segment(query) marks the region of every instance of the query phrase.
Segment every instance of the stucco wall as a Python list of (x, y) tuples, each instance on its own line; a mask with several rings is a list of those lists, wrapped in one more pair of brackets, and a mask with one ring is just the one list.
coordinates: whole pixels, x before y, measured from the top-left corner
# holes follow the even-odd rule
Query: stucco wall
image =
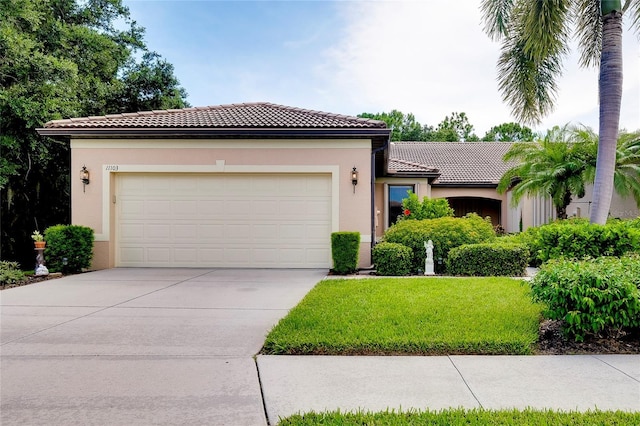
[[(84, 188), (79, 178), (72, 178), (72, 223), (92, 227), (96, 234), (93, 268), (100, 269), (114, 267), (114, 246), (115, 211), (113, 204), (115, 175), (128, 171), (143, 172), (191, 172), (232, 173), (251, 172), (308, 173), (321, 172), (336, 175), (338, 193), (332, 195), (335, 212), (334, 231), (357, 231), (361, 233), (360, 267), (371, 265), (370, 248), (371, 235), (370, 222), (370, 165), (371, 141), (367, 139), (324, 140), (304, 139), (290, 140), (276, 139), (260, 140), (250, 139), (220, 140), (206, 139), (194, 140), (150, 139), (74, 139), (71, 144), (72, 152), (72, 171), (77, 174), (84, 164), (91, 173), (91, 183)], [(351, 170), (355, 165), (359, 174), (359, 181), (354, 191), (351, 181)]]

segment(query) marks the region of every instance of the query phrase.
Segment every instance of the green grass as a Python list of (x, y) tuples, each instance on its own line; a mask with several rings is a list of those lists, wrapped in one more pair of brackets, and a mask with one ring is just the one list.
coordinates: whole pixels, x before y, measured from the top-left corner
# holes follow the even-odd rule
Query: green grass
[(331, 412), (327, 413), (312, 413), (291, 416), (280, 420), (279, 426), (333, 425), (338, 426), (356, 425), (381, 426), (420, 425), (525, 425), (578, 425), (640, 425), (640, 413), (635, 413), (616, 411), (601, 411), (571, 412), (547, 410), (516, 410), (448, 409), (440, 411), (415, 411), (403, 413), (391, 412), (370, 413), (366, 412), (350, 413)]
[(262, 353), (269, 354), (393, 355), (401, 354), (531, 354), (537, 339), (542, 307), (531, 302), (528, 283), (508, 278), (475, 278), (387, 278), (327, 280), (321, 281), (267, 336)]

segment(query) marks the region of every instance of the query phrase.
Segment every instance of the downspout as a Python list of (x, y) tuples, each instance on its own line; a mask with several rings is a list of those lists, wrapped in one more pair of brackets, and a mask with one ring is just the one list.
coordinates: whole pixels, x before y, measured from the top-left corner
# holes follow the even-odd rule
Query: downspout
[(376, 214), (375, 209), (375, 181), (376, 177), (375, 168), (375, 157), (377, 153), (382, 151), (387, 148), (388, 148), (391, 135), (389, 135), (384, 145), (376, 149), (372, 150), (371, 159), (371, 210), (371, 251), (374, 248), (376, 240), (376, 235), (375, 218)]

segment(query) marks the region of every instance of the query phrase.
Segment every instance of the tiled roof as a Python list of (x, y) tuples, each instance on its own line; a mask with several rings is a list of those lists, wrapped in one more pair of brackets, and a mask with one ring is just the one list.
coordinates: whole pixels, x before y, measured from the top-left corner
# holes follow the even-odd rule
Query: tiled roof
[(417, 163), (399, 159), (397, 158), (389, 158), (389, 164), (388, 169), (396, 172), (397, 173), (407, 172), (414, 173), (430, 173), (437, 174), (438, 170), (432, 167), (428, 167), (422, 164)]
[(257, 103), (246, 103), (168, 110), (150, 111), (58, 120), (51, 121), (45, 124), (45, 128), (163, 128), (312, 128), (325, 129), (366, 128), (386, 128), (386, 124), (381, 121), (291, 107), (264, 102)]
[(389, 168), (398, 172), (406, 170), (392, 168), (398, 164), (405, 162), (421, 165), (426, 168), (439, 170), (441, 174), (434, 182), (434, 184), (497, 184), (505, 172), (515, 164), (505, 163), (502, 158), (512, 144), (503, 142), (395, 142), (390, 145), (389, 160)]

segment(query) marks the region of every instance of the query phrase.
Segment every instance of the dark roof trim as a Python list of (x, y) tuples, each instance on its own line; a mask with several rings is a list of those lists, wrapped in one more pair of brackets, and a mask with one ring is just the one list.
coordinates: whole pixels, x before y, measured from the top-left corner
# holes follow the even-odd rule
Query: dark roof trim
[(322, 128), (318, 129), (300, 128), (178, 128), (93, 128), (37, 128), (36, 130), (40, 135), (61, 138), (81, 137), (90, 138), (96, 138), (121, 137), (125, 136), (138, 137), (152, 136), (157, 137), (205, 137), (209, 136), (216, 137), (226, 136), (233, 137), (324, 137), (367, 138), (389, 137), (392, 129), (382, 128)]
[(474, 183), (465, 182), (455, 183), (441, 183), (435, 182), (431, 185), (434, 187), (440, 187), (444, 188), (449, 187), (462, 188), (460, 187), (477, 188), (497, 188), (497, 183), (484, 182)]

